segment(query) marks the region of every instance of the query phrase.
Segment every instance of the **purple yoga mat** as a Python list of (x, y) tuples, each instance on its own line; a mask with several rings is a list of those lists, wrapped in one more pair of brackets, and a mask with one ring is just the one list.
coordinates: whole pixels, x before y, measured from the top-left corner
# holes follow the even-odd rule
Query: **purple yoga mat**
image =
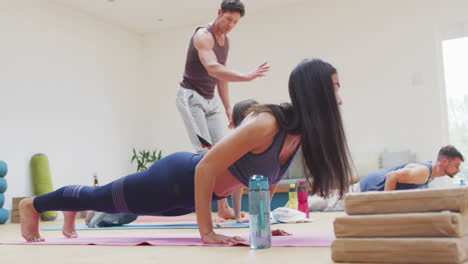
[[(77, 238), (50, 238), (43, 242), (22, 242), (0, 243), (4, 245), (90, 245), (113, 246), (137, 246), (141, 245), (162, 246), (249, 246), (248, 241), (231, 244), (204, 244), (198, 234), (186, 234), (176, 235), (163, 234), (159, 235), (154, 235), (102, 236), (81, 236)], [(335, 238), (334, 233), (299, 233), (289, 236), (272, 236), (272, 247), (330, 247), (332, 242)], [(239, 235), (247, 240), (248, 236), (245, 235)]]

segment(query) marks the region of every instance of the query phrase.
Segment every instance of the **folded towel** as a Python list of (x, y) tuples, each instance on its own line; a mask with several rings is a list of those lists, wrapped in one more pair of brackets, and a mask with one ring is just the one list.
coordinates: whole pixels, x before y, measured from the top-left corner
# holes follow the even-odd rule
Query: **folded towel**
[(303, 212), (294, 209), (283, 207), (279, 207), (273, 211), (271, 215), (273, 218), (275, 220), (282, 223), (297, 223), (310, 222), (314, 220), (312, 219), (306, 218), (306, 214)]
[(338, 238), (334, 240), (331, 247), (332, 251), (332, 260), (336, 262), (382, 263), (432, 263), (457, 264), (462, 263), (467, 260), (468, 248), (468, 236), (461, 238), (366, 238)]
[(334, 229), (336, 237), (347, 237), (352, 238), (369, 237), (462, 237), (468, 234), (468, 217), (459, 213), (445, 211), (440, 213), (419, 213), (397, 214), (362, 215), (350, 216), (343, 216), (337, 217), (334, 221)]
[(345, 197), (345, 212), (350, 215), (375, 214), (409, 213), (411, 212), (438, 212), (446, 210), (457, 212), (462, 212), (466, 211), (468, 204), (468, 187), (454, 187), (456, 188), (433, 189), (424, 189), (381, 192), (348, 193)]

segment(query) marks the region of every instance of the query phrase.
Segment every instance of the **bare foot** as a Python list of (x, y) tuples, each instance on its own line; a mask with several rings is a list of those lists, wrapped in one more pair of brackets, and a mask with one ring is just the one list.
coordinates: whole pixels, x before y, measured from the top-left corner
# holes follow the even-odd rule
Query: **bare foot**
[(75, 220), (77, 212), (75, 211), (63, 211), (64, 217), (64, 224), (62, 229), (62, 233), (65, 237), (70, 238), (77, 238), (78, 236), (75, 229)]
[(39, 223), (40, 213), (35, 210), (33, 206), (33, 198), (26, 198), (21, 200), (18, 206), (20, 215), (21, 231), (23, 237), (26, 241), (31, 242), (41, 242), (46, 240), (40, 236), (39, 231)]
[(228, 207), (229, 208), (220, 209), (219, 207), (218, 214), (219, 217), (224, 219), (227, 220), (235, 219), (235, 217), (234, 210), (232, 208)]
[(97, 227), (95, 226), (90, 226), (91, 222), (91, 221), (95, 215), (96, 212), (94, 211), (88, 211), (85, 221), (85, 224), (89, 227)]

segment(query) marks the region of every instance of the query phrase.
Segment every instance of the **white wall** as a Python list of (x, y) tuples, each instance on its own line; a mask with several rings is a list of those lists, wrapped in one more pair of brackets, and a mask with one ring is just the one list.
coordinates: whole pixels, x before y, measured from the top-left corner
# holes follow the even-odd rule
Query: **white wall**
[[(440, 41), (452, 31), (459, 32), (467, 22), (468, 1), (393, 0), (389, 1), (361, 0), (346, 1), (335, 0), (331, 1), (305, 1), (258, 14), (248, 13), (229, 35), (231, 39), (231, 48), (228, 60), (229, 67), (245, 72), (266, 60), (270, 62), (272, 68), (267, 77), (248, 83), (234, 83), (230, 85), (232, 102), (254, 97), (262, 102), (288, 102), (287, 83), (289, 72), (303, 58), (320, 57), (336, 66), (340, 74), (344, 104), (343, 108), (349, 143), (358, 165), (376, 161), (375, 155), (384, 150), (413, 150), (421, 161), (433, 159), (441, 145), (448, 143), (443, 100), (443, 77), (441, 61)], [(145, 36), (146, 67), (151, 68), (150, 85), (153, 90), (153, 111), (161, 118), (155, 118), (153, 133), (154, 144), (161, 146), (168, 152), (179, 150), (191, 150), (183, 125), (174, 103), (177, 85), (181, 79), (189, 39), (197, 24), (186, 28)], [(212, 18), (205, 18), (207, 23), (216, 17), (214, 13)]]
[(135, 167), (130, 164), (132, 147), (143, 147), (150, 135), (146, 128), (148, 117), (145, 110), (148, 105), (143, 70), (142, 36), (107, 24), (91, 16), (41, 0), (17, 0), (13, 1), (0, 1), (0, 100), (0, 159), (7, 162), (9, 171), (6, 177), (8, 185), (5, 208), (11, 208), (11, 197), (32, 195), (28, 160), (36, 153), (46, 153), (49, 157), (54, 188), (69, 184), (92, 184), (92, 174), (96, 171), (102, 184), (134, 171)]
[[(29, 174), (29, 158), (40, 151), (49, 155), (54, 187), (70, 184), (91, 184), (91, 174), (97, 170), (102, 184), (135, 170), (129, 161), (132, 147), (160, 148), (166, 154), (176, 151), (193, 151), (175, 105), (175, 95), (183, 70), (189, 40), (197, 24), (156, 34), (142, 36), (111, 25), (85, 13), (60, 6), (45, 0), (0, 0), (0, 158), (9, 164), (6, 209), (11, 207), (11, 196), (32, 195)], [(375, 158), (375, 154), (386, 148), (390, 150), (412, 149), (421, 160), (433, 159), (439, 146), (448, 142), (446, 126), (440, 41), (449, 37), (468, 35), (467, 2), (463, 0), (398, 0), (310, 1), (304, 0), (255, 14), (249, 11), (230, 35), (231, 45), (228, 67), (245, 72), (268, 60), (272, 67), (268, 76), (249, 83), (231, 83), (231, 99), (233, 103), (246, 98), (255, 98), (262, 102), (278, 103), (288, 101), (287, 84), (289, 72), (302, 58), (319, 57), (337, 66), (341, 80), (344, 103), (343, 109), (350, 145), (359, 166)], [(208, 16), (201, 24), (216, 18)]]

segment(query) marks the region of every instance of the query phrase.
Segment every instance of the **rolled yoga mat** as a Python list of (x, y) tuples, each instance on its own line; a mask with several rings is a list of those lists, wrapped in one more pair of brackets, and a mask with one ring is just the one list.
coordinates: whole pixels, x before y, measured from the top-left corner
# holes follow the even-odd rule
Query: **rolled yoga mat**
[(0, 177), (5, 177), (8, 171), (8, 169), (7, 164), (3, 161), (0, 160)]
[[(49, 164), (49, 160), (45, 154), (36, 154), (31, 158), (30, 165), (31, 175), (33, 187), (34, 195), (36, 196), (48, 193), (54, 191), (52, 184), (50, 169)], [(58, 214), (56, 211), (48, 211), (41, 214), (41, 220), (48, 221), (55, 220)]]
[(4, 194), (2, 193), (0, 193), (0, 208), (2, 208), (4, 204), (5, 198)]
[(0, 178), (0, 193), (4, 193), (6, 191), (7, 187), (7, 182), (4, 178)]

